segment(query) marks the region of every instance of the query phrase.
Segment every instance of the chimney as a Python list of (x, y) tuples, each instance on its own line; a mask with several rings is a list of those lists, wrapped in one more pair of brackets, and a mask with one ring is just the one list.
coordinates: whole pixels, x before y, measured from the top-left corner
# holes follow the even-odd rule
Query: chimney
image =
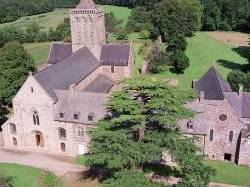
[(243, 89), (243, 84), (239, 84), (239, 89), (238, 93), (239, 97), (242, 97)]

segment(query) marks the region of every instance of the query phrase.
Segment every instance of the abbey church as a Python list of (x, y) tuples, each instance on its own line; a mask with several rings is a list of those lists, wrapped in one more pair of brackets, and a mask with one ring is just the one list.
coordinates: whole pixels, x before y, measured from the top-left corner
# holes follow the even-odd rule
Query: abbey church
[(119, 84), (122, 79), (133, 76), (134, 58), (133, 52), (131, 44), (106, 44), (105, 23), (104, 10), (98, 6), (91, 0), (82, 0), (75, 9), (70, 10), (70, 15), (72, 39), (72, 43), (52, 43), (46, 67), (34, 74), (30, 74), (26, 81), (14, 98), (13, 101), (13, 113), (9, 120), (3, 126), (4, 146), (7, 148), (56, 154), (72, 156), (79, 154), (84, 154), (88, 152), (89, 137), (88, 134), (98, 121), (107, 115), (105, 104), (110, 94), (115, 90), (119, 89)]

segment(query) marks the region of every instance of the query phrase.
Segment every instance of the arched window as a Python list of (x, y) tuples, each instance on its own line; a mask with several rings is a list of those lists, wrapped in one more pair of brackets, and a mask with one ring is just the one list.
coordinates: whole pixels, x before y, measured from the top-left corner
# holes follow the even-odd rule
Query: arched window
[(213, 137), (214, 133), (213, 129), (210, 130), (209, 139), (211, 141), (213, 141)]
[(16, 129), (16, 125), (12, 123), (10, 123), (10, 130), (11, 134), (16, 134), (17, 133)]
[(84, 130), (84, 128), (79, 127), (77, 130), (77, 135), (83, 137), (85, 133)]
[(229, 134), (229, 142), (232, 142), (233, 140), (233, 131), (230, 131)]
[(34, 125), (40, 125), (40, 122), (38, 113), (35, 111), (33, 113), (33, 121)]
[(66, 138), (66, 130), (63, 128), (59, 128), (58, 131), (59, 139), (61, 139), (65, 140)]

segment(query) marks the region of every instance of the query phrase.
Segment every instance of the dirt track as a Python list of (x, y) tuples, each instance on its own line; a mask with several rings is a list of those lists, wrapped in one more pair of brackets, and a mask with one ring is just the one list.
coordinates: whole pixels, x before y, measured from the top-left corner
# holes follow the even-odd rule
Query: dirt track
[(213, 32), (206, 32), (209, 36), (216, 39), (217, 40), (227, 44), (232, 45), (236, 47), (243, 46), (250, 46), (250, 35), (248, 34), (237, 32), (224, 32), (217, 31)]

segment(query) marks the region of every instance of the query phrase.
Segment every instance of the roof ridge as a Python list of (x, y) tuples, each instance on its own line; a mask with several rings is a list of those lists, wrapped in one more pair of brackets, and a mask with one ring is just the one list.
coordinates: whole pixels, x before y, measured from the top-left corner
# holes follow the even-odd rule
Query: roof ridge
[(42, 72), (48, 69), (53, 67), (54, 66), (59, 64), (71, 57), (78, 54), (79, 53), (81, 52), (79, 51), (85, 48), (87, 48), (88, 50), (99, 63), (98, 59), (93, 55), (93, 53), (85, 46), (82, 48), (81, 48), (75, 52), (73, 53), (69, 56), (65, 58), (53, 65), (51, 65), (38, 72), (35, 74), (34, 75), (34, 76), (41, 73)]
[(222, 86), (220, 80), (219, 79), (220, 77), (218, 76), (220, 76), (216, 70), (214, 66), (213, 65), (211, 69), (215, 72), (217, 82), (218, 82), (220, 90), (224, 98), (225, 98), (224, 93), (223, 89), (222, 91)]

